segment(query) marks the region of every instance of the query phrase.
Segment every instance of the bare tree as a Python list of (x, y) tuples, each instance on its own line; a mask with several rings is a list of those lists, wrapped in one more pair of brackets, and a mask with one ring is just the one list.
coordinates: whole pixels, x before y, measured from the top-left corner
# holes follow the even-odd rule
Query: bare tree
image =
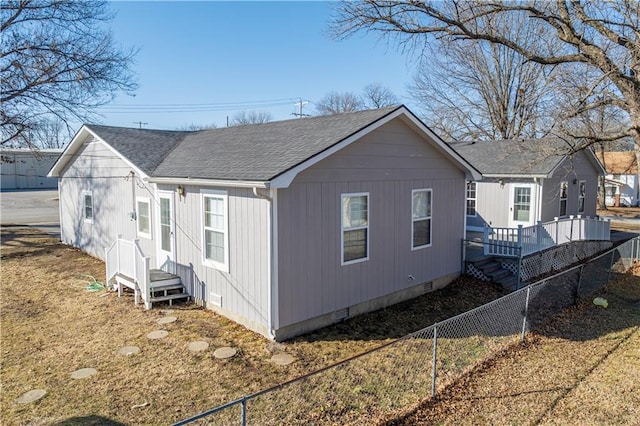
[(95, 108), (112, 100), (119, 91), (128, 92), (138, 88), (131, 68), (135, 50), (121, 51), (113, 40), (105, 25), (113, 18), (106, 1), (44, 0), (5, 0), (0, 3), (0, 32), (2, 40), (0, 49), (1, 123), (2, 145), (10, 141), (14, 144), (30, 145), (29, 132), (35, 130), (48, 120), (59, 119), (69, 127), (72, 121), (90, 121)]
[(342, 92), (333, 91), (324, 96), (320, 101), (316, 103), (316, 110), (319, 115), (328, 115), (348, 112), (352, 112), (364, 109), (365, 105), (362, 99), (354, 93), (350, 92)]
[[(460, 40), (445, 38), (435, 42), (429, 56), (423, 58), (410, 86), (411, 95), (419, 104), (427, 123), (446, 139), (484, 139), (488, 140), (520, 138), (534, 138), (543, 136), (553, 127), (553, 121), (548, 114), (548, 105), (553, 99), (553, 83), (557, 73), (524, 60), (520, 54), (502, 45), (485, 43), (475, 40)], [(493, 25), (500, 25), (502, 33), (511, 33), (513, 38), (524, 44), (533, 42), (539, 32), (539, 23), (520, 20), (494, 21)]]
[(272, 121), (272, 117), (271, 113), (262, 111), (247, 111), (242, 110), (233, 117), (232, 121), (232, 125), (238, 125), (257, 124), (266, 123)]
[(378, 83), (369, 83), (364, 89), (362, 97), (363, 103), (366, 108), (382, 108), (394, 105), (399, 103), (399, 100), (395, 94), (388, 88)]
[(29, 145), (34, 147), (46, 149), (47, 148), (63, 148), (72, 136), (64, 122), (54, 117), (54, 118), (41, 121), (38, 124), (29, 134)]
[(217, 128), (217, 126), (213, 123), (207, 125), (205, 124), (190, 123), (192, 124), (183, 125), (177, 128), (176, 130), (181, 131), (196, 131), (212, 129)]
[[(640, 2), (625, 0), (609, 2), (592, 1), (548, 0), (477, 2), (468, 0), (439, 2), (364, 0), (357, 2), (341, 2), (333, 27), (336, 35), (347, 36), (359, 30), (374, 31), (385, 36), (391, 36), (405, 48), (421, 47), (425, 41), (438, 37), (467, 40), (476, 40), (504, 46), (518, 53), (528, 61), (546, 67), (562, 67), (568, 70), (587, 69), (597, 72), (598, 79), (610, 83), (613, 90), (597, 100), (587, 97), (579, 99), (573, 112), (577, 115), (606, 106), (616, 108), (625, 113), (627, 124), (622, 131), (594, 138), (587, 134), (580, 135), (587, 143), (619, 139), (630, 135), (640, 148)], [(525, 44), (512, 37), (512, 33), (501, 33), (496, 21), (524, 19), (539, 22), (543, 28), (533, 44)]]

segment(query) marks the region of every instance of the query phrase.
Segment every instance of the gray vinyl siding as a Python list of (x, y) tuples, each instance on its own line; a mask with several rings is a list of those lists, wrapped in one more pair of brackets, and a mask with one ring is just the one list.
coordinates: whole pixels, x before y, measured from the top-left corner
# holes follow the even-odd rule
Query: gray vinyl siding
[(490, 226), (499, 227), (508, 227), (510, 194), (511, 187), (508, 182), (502, 188), (499, 183), (489, 182), (477, 182), (477, 199), (476, 203), (477, 207), (477, 213), (476, 217), (467, 217), (467, 226), (473, 226), (482, 227), (486, 224)]
[(579, 182), (582, 180), (586, 181), (585, 211), (582, 216), (596, 216), (596, 205), (598, 178), (597, 171), (594, 165), (590, 162), (585, 153), (581, 151), (566, 159), (555, 172), (552, 177), (543, 181), (541, 212), (541, 220), (545, 222), (554, 220), (554, 217), (558, 217), (560, 212), (560, 202), (559, 195), (561, 182), (565, 180), (568, 184), (567, 215), (578, 215), (578, 200)]
[[(205, 189), (227, 191), (228, 208), (229, 274), (203, 264), (203, 221), (201, 188), (196, 186), (185, 186), (185, 196), (180, 199), (176, 194), (176, 185), (159, 185), (158, 190), (168, 190), (173, 193), (174, 203), (177, 272), (181, 277), (190, 293), (197, 299), (213, 303), (212, 293), (221, 298), (221, 308), (238, 316), (237, 320), (251, 328), (252, 323), (267, 327), (269, 319), (269, 231), (270, 204), (267, 200), (254, 196), (251, 189), (241, 188), (209, 187)], [(153, 227), (157, 227), (155, 220)]]
[[(61, 174), (59, 182), (60, 204), (61, 238), (63, 242), (77, 247), (104, 260), (104, 249), (112, 243), (118, 234), (129, 240), (136, 238), (136, 224), (130, 217), (130, 213), (134, 211), (132, 181), (124, 179), (132, 170), (130, 166), (117, 156), (102, 142), (89, 138), (77, 152), (74, 159)], [(93, 223), (84, 222), (83, 201), (83, 191), (91, 191), (93, 196)]]
[[(277, 206), (278, 216), (278, 328), (348, 307), (426, 282), (460, 272), (461, 242), (464, 233), (465, 173), (399, 120), (394, 120), (298, 175), (289, 188), (278, 190)], [(369, 261), (341, 266), (341, 194), (369, 192)], [(411, 193), (412, 189), (432, 189), (432, 246), (415, 250), (411, 250)]]

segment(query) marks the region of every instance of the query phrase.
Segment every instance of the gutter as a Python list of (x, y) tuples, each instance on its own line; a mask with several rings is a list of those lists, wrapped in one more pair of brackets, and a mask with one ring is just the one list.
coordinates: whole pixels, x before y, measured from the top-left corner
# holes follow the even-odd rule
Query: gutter
[(270, 188), (270, 182), (258, 181), (221, 180), (219, 179), (183, 178), (154, 177), (143, 179), (149, 183), (162, 184), (175, 184), (186, 185), (209, 186), (240, 187), (238, 188), (256, 188), (265, 189)]

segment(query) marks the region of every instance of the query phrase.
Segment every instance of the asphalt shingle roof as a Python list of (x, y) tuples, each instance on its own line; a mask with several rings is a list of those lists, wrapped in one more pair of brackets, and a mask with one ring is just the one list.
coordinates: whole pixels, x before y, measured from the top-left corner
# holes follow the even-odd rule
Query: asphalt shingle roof
[(169, 154), (154, 172), (155, 177), (185, 177), (211, 179), (267, 181), (309, 159), (390, 113), (399, 107), (388, 108), (333, 115), (287, 120), (254, 125), (247, 125), (201, 131), (188, 135), (180, 145)]
[(558, 139), (550, 138), (543, 139), (519, 140), (503, 140), (483, 142), (452, 142), (448, 144), (484, 175), (512, 176), (549, 175), (571, 150), (569, 145)]
[(387, 108), (324, 116), (287, 120), (254, 125), (247, 125), (190, 132), (183, 132), (90, 125), (86, 126), (150, 176), (183, 178), (268, 181), (327, 149), (400, 108), (400, 105)]
[(179, 144), (190, 132), (127, 128), (88, 124), (87, 127), (116, 150), (148, 175), (151, 175), (167, 154)]

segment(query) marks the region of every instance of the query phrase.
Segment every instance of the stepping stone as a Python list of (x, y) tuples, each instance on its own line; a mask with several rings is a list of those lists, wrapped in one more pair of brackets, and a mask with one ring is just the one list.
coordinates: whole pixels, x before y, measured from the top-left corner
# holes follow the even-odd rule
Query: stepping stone
[(176, 321), (177, 319), (177, 317), (171, 316), (166, 316), (168, 317), (164, 317), (157, 320), (157, 323), (161, 325), (172, 323)]
[(216, 349), (214, 352), (214, 357), (218, 359), (225, 359), (230, 358), (236, 355), (237, 351), (235, 348), (229, 347), (223, 347)]
[(283, 366), (289, 365), (295, 361), (295, 358), (289, 354), (285, 353), (279, 353), (277, 354), (276, 354), (271, 357), (271, 361), (278, 365)]
[(190, 342), (188, 346), (188, 349), (193, 352), (200, 352), (205, 350), (209, 347), (209, 343), (208, 343), (204, 341), (193, 341), (195, 342)]
[(21, 404), (27, 404), (38, 400), (45, 396), (47, 392), (43, 389), (36, 389), (26, 392), (16, 399), (16, 403)]
[(168, 331), (162, 330), (157, 330), (147, 334), (147, 338), (150, 339), (154, 340), (157, 339), (162, 339), (168, 336)]
[(173, 313), (175, 311), (172, 309), (166, 309), (162, 310), (159, 310), (160, 314), (167, 315), (169, 315)]
[(93, 368), (82, 368), (71, 373), (71, 378), (74, 379), (82, 379), (87, 378), (96, 374), (97, 374), (97, 370)]
[(130, 356), (140, 353), (140, 348), (136, 346), (126, 346), (122, 348), (117, 352), (121, 355)]

